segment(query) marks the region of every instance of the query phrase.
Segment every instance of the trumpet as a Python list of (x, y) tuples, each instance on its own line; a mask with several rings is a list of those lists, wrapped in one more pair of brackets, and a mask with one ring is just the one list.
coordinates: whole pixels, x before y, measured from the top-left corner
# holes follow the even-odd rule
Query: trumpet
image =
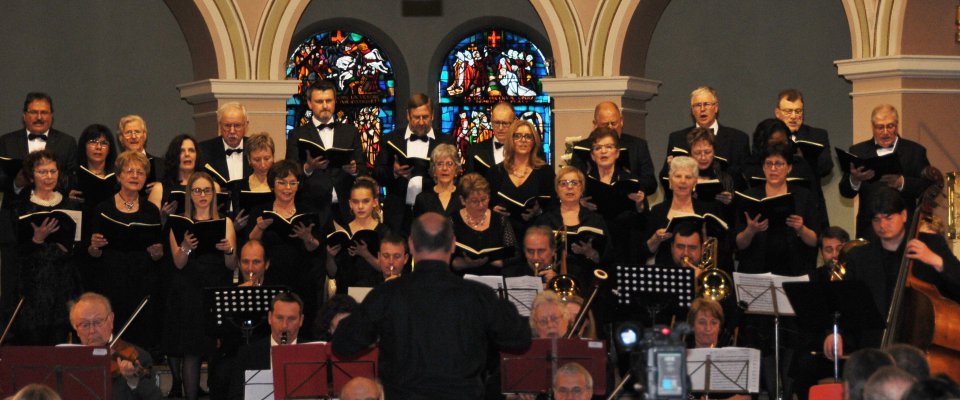
[(858, 238), (844, 243), (841, 247), (836, 258), (827, 263), (827, 268), (829, 268), (829, 281), (841, 281), (845, 278), (846, 270), (847, 258), (852, 250), (870, 243), (868, 240), (862, 238)]
[(697, 280), (697, 291), (698, 297), (707, 298), (719, 302), (726, 298), (730, 293), (732, 279), (726, 272), (718, 268), (717, 252), (718, 244), (717, 238), (710, 237), (704, 242), (701, 261), (698, 267), (703, 270)]

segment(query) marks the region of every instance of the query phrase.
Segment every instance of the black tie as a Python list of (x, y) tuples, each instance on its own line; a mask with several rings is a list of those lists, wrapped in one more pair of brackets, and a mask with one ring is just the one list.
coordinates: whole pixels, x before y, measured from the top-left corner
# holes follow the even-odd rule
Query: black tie
[(225, 152), (226, 156), (229, 157), (234, 154), (242, 154), (243, 150), (242, 148), (235, 148), (233, 149), (226, 149)]
[(321, 124), (317, 125), (317, 127), (318, 131), (326, 129), (334, 129), (337, 125), (336, 121), (332, 121), (330, 122), (325, 124)]
[(43, 141), (47, 141), (47, 136), (44, 134), (40, 134), (28, 133), (28, 141), (39, 140)]
[(417, 141), (419, 140), (425, 142), (429, 142), (429, 140), (428, 136), (424, 135), (423, 136), (417, 135), (411, 135), (409, 140), (413, 141)]
[(496, 150), (498, 150), (502, 148), (504, 144), (500, 142), (496, 141), (494, 141), (494, 145)]

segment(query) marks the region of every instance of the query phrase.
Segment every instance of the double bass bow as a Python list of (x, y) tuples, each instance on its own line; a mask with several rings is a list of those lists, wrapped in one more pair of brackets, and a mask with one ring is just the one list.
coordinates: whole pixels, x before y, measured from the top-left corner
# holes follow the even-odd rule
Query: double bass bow
[[(915, 262), (908, 258), (905, 250), (900, 267), (897, 282), (892, 296), (885, 329), (882, 338), (881, 347), (885, 349), (896, 343), (905, 343), (913, 345), (925, 351), (931, 372), (944, 372), (956, 381), (960, 376), (960, 304), (944, 297), (935, 285), (920, 279), (914, 273)], [(919, 222), (932, 213), (944, 185), (943, 174), (933, 166), (927, 166), (921, 175), (931, 183), (922, 196), (904, 240), (908, 241), (918, 237)]]

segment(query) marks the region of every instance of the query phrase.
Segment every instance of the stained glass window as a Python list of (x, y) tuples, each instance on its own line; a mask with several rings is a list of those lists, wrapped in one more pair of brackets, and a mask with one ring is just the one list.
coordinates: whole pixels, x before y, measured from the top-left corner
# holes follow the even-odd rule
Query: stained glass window
[(287, 77), (301, 81), (298, 93), (287, 101), (286, 133), (308, 121), (312, 114), (301, 94), (316, 82), (322, 80), (332, 81), (337, 86), (337, 121), (353, 124), (359, 131), (368, 166), (372, 167), (376, 154), (380, 151), (380, 137), (391, 132), (395, 129), (395, 84), (393, 67), (387, 55), (375, 42), (358, 33), (336, 30), (314, 34), (295, 48), (288, 60)]
[(454, 135), (462, 152), (469, 144), (488, 140), (493, 134), (489, 116), (493, 106), (502, 100), (513, 104), (519, 118), (532, 121), (542, 136), (543, 149), (550, 164), (553, 157), (551, 150), (553, 138), (551, 99), (542, 89), (541, 78), (549, 76), (550, 66), (538, 46), (522, 35), (502, 29), (489, 29), (467, 36), (455, 45), (448, 54), (442, 67), (438, 86), (442, 132)]

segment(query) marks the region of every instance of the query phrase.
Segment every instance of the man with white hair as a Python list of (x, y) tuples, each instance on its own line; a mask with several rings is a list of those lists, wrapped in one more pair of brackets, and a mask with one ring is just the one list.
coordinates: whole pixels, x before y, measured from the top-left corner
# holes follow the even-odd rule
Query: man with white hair
[[(199, 142), (199, 151), (203, 154), (205, 162), (214, 170), (227, 181), (231, 181), (246, 178), (253, 172), (244, 153), (244, 144), (249, 123), (245, 107), (239, 102), (230, 102), (220, 106), (217, 111), (218, 137)], [(206, 166), (198, 166), (198, 170), (202, 170)]]

